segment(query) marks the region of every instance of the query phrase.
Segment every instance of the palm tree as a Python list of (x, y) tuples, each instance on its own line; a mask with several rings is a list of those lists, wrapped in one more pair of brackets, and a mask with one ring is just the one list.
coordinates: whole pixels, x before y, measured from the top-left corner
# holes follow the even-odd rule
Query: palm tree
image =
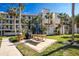
[(61, 13), (59, 15), (61, 19), (60, 22), (60, 23), (62, 30), (62, 35), (63, 33), (63, 25), (64, 19), (64, 15), (65, 14)]
[[(1, 22), (6, 20), (7, 19), (3, 16), (5, 15), (0, 14), (0, 18), (1, 24), (3, 23)], [(2, 34), (2, 30), (1, 30), (1, 36)], [(2, 29), (2, 25), (1, 27), (1, 28)]]
[(52, 19), (52, 13), (47, 13), (48, 18), (49, 20), (48, 21), (49, 25), (53, 24)]
[(24, 5), (21, 3), (19, 3), (19, 24), (21, 34), (22, 32), (22, 28), (21, 21), (22, 17), (21, 16), (21, 12), (24, 8)]
[(20, 22), (23, 24), (24, 24), (23, 27), (22, 31), (23, 29), (23, 32), (27, 33), (26, 32), (28, 29), (27, 24), (28, 26), (29, 20), (24, 17), (20, 20), (24, 20)]
[(5, 20), (6, 19), (1, 13), (0, 16), (0, 20)]
[(38, 31), (34, 31), (37, 29), (38, 26), (39, 30), (38, 30), (40, 34), (43, 33), (45, 28), (44, 27), (42, 24), (42, 21), (41, 14), (39, 15), (34, 17), (33, 20), (28, 20), (30, 21), (30, 25), (29, 23), (32, 33), (33, 31), (33, 34), (36, 32)]
[(38, 16), (40, 27), (40, 33), (43, 34), (44, 34), (45, 30), (46, 32), (46, 28), (47, 27), (43, 26), (42, 22), (43, 18), (42, 20), (42, 14), (38, 15), (39, 17)]
[(46, 19), (48, 19), (47, 28), (48, 26), (47, 30), (49, 31), (50, 24), (51, 26), (53, 24), (52, 17), (52, 13), (47, 13), (45, 16)]
[(34, 33), (37, 33), (36, 29), (37, 29), (36, 25), (37, 27), (39, 23), (40, 25), (39, 16), (35, 16), (32, 21), (31, 19), (29, 22), (30, 29), (34, 35)]
[(61, 13), (58, 15), (61, 19), (60, 22), (61, 30), (62, 28), (62, 33), (60, 34), (64, 34), (63, 30), (64, 32), (63, 27), (63, 26), (65, 23), (65, 18), (66, 20), (68, 15), (65, 13)]
[(14, 24), (15, 34), (16, 36), (16, 16), (18, 16), (17, 12), (17, 8), (10, 8), (8, 14), (12, 16), (13, 16), (14, 20)]
[(74, 41), (74, 11), (75, 5), (76, 4), (72, 3), (72, 41)]

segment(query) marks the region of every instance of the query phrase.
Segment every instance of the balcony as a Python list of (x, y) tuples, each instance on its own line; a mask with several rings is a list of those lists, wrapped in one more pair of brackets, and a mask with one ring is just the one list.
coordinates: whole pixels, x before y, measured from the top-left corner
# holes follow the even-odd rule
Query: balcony
[[(15, 35), (15, 34), (15, 32), (5, 32), (4, 35)], [(17, 34), (19, 34), (19, 32), (16, 33)]]

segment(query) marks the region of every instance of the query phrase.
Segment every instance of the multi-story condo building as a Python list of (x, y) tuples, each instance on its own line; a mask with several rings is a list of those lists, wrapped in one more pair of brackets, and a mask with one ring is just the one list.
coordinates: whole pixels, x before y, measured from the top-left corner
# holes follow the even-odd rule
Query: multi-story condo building
[[(0, 34), (1, 36), (6, 35), (15, 35), (14, 21), (14, 20), (13, 16), (12, 16), (5, 12), (1, 12), (0, 15), (5, 19), (0, 19)], [(46, 27), (47, 28), (46, 33), (47, 34), (49, 35), (54, 34), (55, 29), (58, 25), (60, 22), (60, 18), (58, 18), (56, 13), (53, 13), (51, 14), (52, 18), (50, 19), (46, 17), (46, 15), (48, 12), (48, 10), (45, 10), (43, 14), (42, 12), (42, 25), (43, 23)], [(21, 18), (22, 21), (27, 20), (34, 20), (32, 19), (38, 15), (30, 15), (22, 14), (22, 20)], [(16, 34), (20, 33), (19, 32), (19, 18), (20, 17), (16, 16)], [(23, 23), (20, 25), (22, 25), (22, 29), (25, 30), (27, 30), (27, 24)]]
[[(13, 16), (12, 16), (5, 12), (0, 12), (0, 34), (1, 36), (5, 35), (16, 35), (17, 34), (20, 33), (19, 30), (19, 16), (16, 16), (16, 30), (16, 34), (15, 34), (14, 22), (14, 20)], [(41, 14), (42, 16), (41, 17), (42, 21), (42, 25), (46, 27), (46, 31), (44, 32), (48, 35), (51, 35), (56, 34), (57, 27), (60, 25), (61, 25), (61, 19), (61, 18), (57, 16), (60, 14), (56, 13), (52, 13), (48, 11), (50, 10), (44, 9)], [(64, 23), (63, 26), (61, 26), (59, 28), (59, 33), (62, 34), (66, 34), (70, 33), (71, 29), (71, 25), (70, 24), (71, 20), (66, 19), (65, 21), (64, 19)], [(25, 23), (23, 23), (24, 20), (28, 21), (26, 20), (33, 20), (36, 16), (40, 16), (38, 15), (30, 15), (22, 14), (21, 24), (22, 26), (22, 30), (25, 31), (28, 29), (28, 25)], [(75, 31), (77, 34), (78, 30), (75, 25)], [(68, 16), (67, 16), (68, 18), (70, 17)], [(1, 19), (2, 16), (3, 19)]]
[[(43, 25), (45, 25), (46, 29), (47, 27), (46, 34), (49, 35), (56, 34), (57, 27), (59, 27), (58, 30), (59, 28), (59, 33), (62, 34), (67, 34), (71, 31), (70, 28), (71, 30), (69, 23), (70, 25), (69, 21), (70, 23), (69, 16), (67, 16), (67, 20), (66, 18), (63, 23), (64, 23), (61, 27), (61, 18), (60, 18), (58, 13), (51, 13), (48, 9), (44, 9), (42, 12), (42, 18), (43, 22), (42, 20)], [(60, 28), (59, 26), (60, 24)]]
[(53, 31), (55, 31), (57, 26), (58, 26), (59, 23), (60, 25), (60, 18), (58, 18), (58, 14), (56, 13), (50, 13), (48, 9), (44, 9), (42, 12), (42, 22), (44, 26), (45, 26), (47, 30), (46, 29), (46, 34), (49, 35), (55, 34), (55, 32)]
[[(0, 12), (0, 15), (3, 16), (1, 17), (6, 19), (1, 19), (0, 17), (0, 34), (1, 36), (6, 35), (15, 35), (15, 31), (14, 33), (15, 30), (14, 25), (13, 21), (14, 22), (13, 16), (12, 16), (5, 12)], [(22, 17), (21, 21), (27, 20), (31, 20), (32, 18), (36, 16), (37, 15), (27, 15), (23, 14)], [(20, 33), (19, 32), (19, 17), (16, 17), (16, 34)], [(24, 29), (23, 28), (26, 28), (27, 30), (27, 24), (21, 23), (22, 27), (23, 31)]]

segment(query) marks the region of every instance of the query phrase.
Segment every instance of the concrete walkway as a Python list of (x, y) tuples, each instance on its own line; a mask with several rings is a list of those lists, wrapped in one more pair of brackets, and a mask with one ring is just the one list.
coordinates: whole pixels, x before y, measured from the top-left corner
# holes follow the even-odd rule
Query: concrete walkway
[(36, 45), (33, 45), (27, 42), (24, 44), (27, 45), (34, 50), (40, 53), (42, 52), (48, 47), (52, 44), (53, 44), (57, 41), (53, 39), (46, 39), (45, 41), (40, 43)]
[(0, 50), (0, 56), (22, 56), (22, 55), (19, 51), (13, 44), (14, 43), (10, 43), (8, 39), (10, 38), (3, 38)]

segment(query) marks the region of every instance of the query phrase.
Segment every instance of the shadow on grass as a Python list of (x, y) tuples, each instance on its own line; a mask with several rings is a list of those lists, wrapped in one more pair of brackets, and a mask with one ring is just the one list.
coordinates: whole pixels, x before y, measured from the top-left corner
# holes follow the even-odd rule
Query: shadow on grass
[[(73, 36), (62, 36), (64, 37), (60, 37), (63, 38), (71, 38)], [(79, 35), (76, 35), (73, 37), (78, 38), (79, 38)]]
[(42, 55), (43, 56), (47, 56), (58, 51), (62, 49), (66, 49), (70, 46), (69, 45), (65, 45), (65, 46), (60, 47), (46, 54)]
[[(66, 45), (60, 47), (54, 50), (53, 50), (46, 54), (41, 55), (43, 56), (47, 56), (58, 51), (62, 50), (63, 51), (68, 49), (71, 48), (79, 49), (79, 46), (75, 46), (70, 44), (66, 44)], [(63, 42), (59, 43), (62, 44), (62, 43)]]

